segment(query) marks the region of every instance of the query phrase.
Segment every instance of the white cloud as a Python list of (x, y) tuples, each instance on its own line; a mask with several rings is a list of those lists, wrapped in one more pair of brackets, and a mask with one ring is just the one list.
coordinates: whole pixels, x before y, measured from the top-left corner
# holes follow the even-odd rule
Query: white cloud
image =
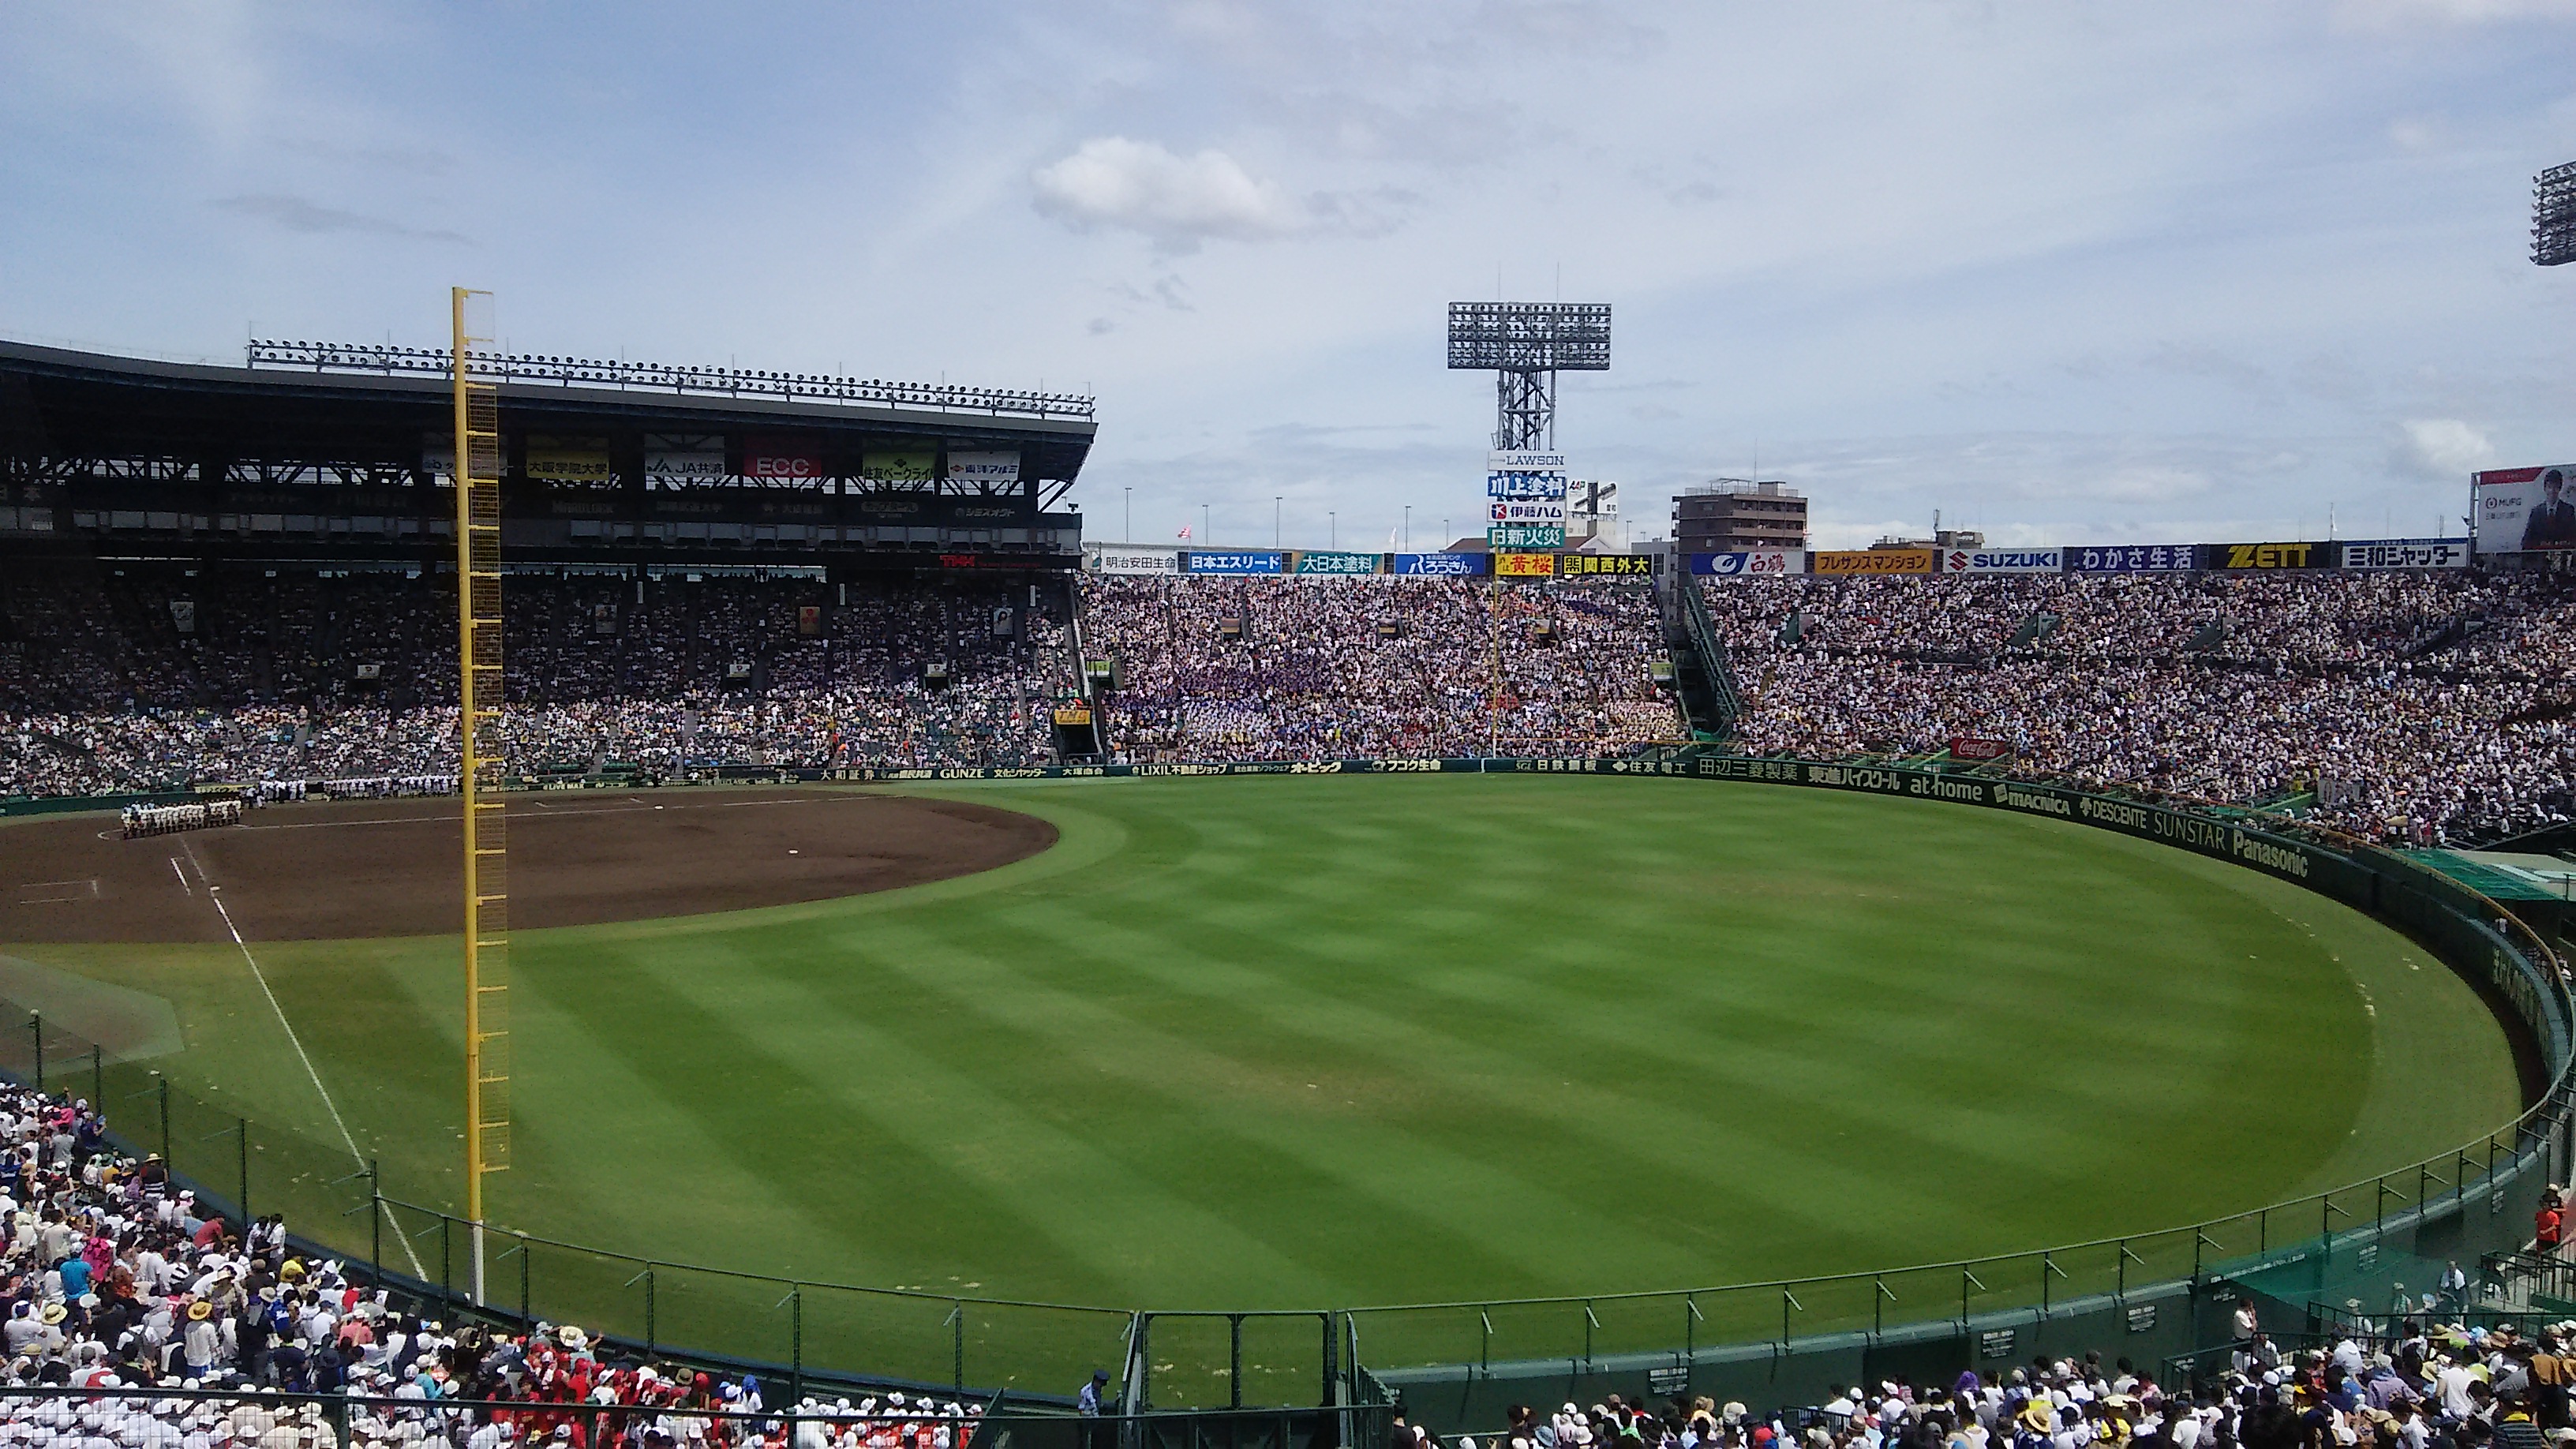
[(2454, 477), (2493, 465), (2497, 455), (2495, 445), (2483, 431), (2462, 420), (2442, 419), (2408, 420), (2402, 425), (2407, 439), (2402, 459), (2427, 474)]
[(1311, 225), (1313, 215), (1274, 183), (1254, 177), (1226, 152), (1208, 148), (1186, 158), (1156, 143), (1109, 136), (1087, 140), (1071, 154), (1033, 174), (1038, 209), (1075, 227), (1106, 226), (1138, 231), (1167, 246), (1191, 246), (1208, 239), (1263, 240), (1291, 235)]

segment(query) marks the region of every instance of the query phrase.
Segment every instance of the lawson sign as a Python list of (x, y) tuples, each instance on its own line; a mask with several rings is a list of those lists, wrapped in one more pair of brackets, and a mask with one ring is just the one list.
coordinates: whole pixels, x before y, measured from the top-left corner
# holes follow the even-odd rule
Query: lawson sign
[(2064, 549), (1986, 550), (1947, 549), (1939, 552), (1940, 572), (1947, 573), (2023, 574), (2059, 573), (2064, 571)]

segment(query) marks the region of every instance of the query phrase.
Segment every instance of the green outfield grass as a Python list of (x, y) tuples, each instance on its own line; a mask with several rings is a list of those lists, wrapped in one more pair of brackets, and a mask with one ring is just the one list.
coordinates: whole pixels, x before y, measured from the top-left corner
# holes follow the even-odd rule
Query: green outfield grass
[[(1920, 1262), (2170, 1226), (2341, 1182), (2453, 1146), (2519, 1109), (2506, 1038), (2477, 998), (2425, 951), (2358, 915), (2254, 871), (2029, 815), (1804, 790), (1661, 780), (1394, 776), (1047, 782), (923, 788), (1042, 815), (1062, 831), (1052, 851), (983, 876), (844, 901), (515, 938), (516, 1167), (497, 1183), (494, 1216), (510, 1226), (672, 1260), (943, 1293), (1155, 1307), (1317, 1307), (1678, 1287)], [(452, 939), (259, 945), (258, 959), (363, 1152), (381, 1156), (389, 1193), (455, 1201), (458, 996)], [(339, 1135), (238, 953), (226, 947), (0, 947), (0, 951), (170, 999), (188, 1047), (160, 1063), (183, 1087), (329, 1144)]]

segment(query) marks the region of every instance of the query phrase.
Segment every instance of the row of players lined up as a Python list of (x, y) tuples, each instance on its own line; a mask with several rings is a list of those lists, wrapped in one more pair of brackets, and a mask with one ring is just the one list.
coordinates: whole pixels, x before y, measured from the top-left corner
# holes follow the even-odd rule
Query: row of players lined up
[(206, 801), (164, 805), (130, 805), (120, 811), (120, 824), (123, 838), (130, 839), (241, 823), (245, 804), (240, 798), (219, 798)]

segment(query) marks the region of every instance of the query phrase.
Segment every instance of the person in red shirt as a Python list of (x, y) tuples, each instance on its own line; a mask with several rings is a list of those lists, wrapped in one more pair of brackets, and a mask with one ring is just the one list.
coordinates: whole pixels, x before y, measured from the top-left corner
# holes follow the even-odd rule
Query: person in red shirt
[(2544, 1200), (2535, 1216), (2537, 1249), (2546, 1255), (2555, 1252), (2561, 1240), (2563, 1225), (2563, 1208), (2555, 1201)]

